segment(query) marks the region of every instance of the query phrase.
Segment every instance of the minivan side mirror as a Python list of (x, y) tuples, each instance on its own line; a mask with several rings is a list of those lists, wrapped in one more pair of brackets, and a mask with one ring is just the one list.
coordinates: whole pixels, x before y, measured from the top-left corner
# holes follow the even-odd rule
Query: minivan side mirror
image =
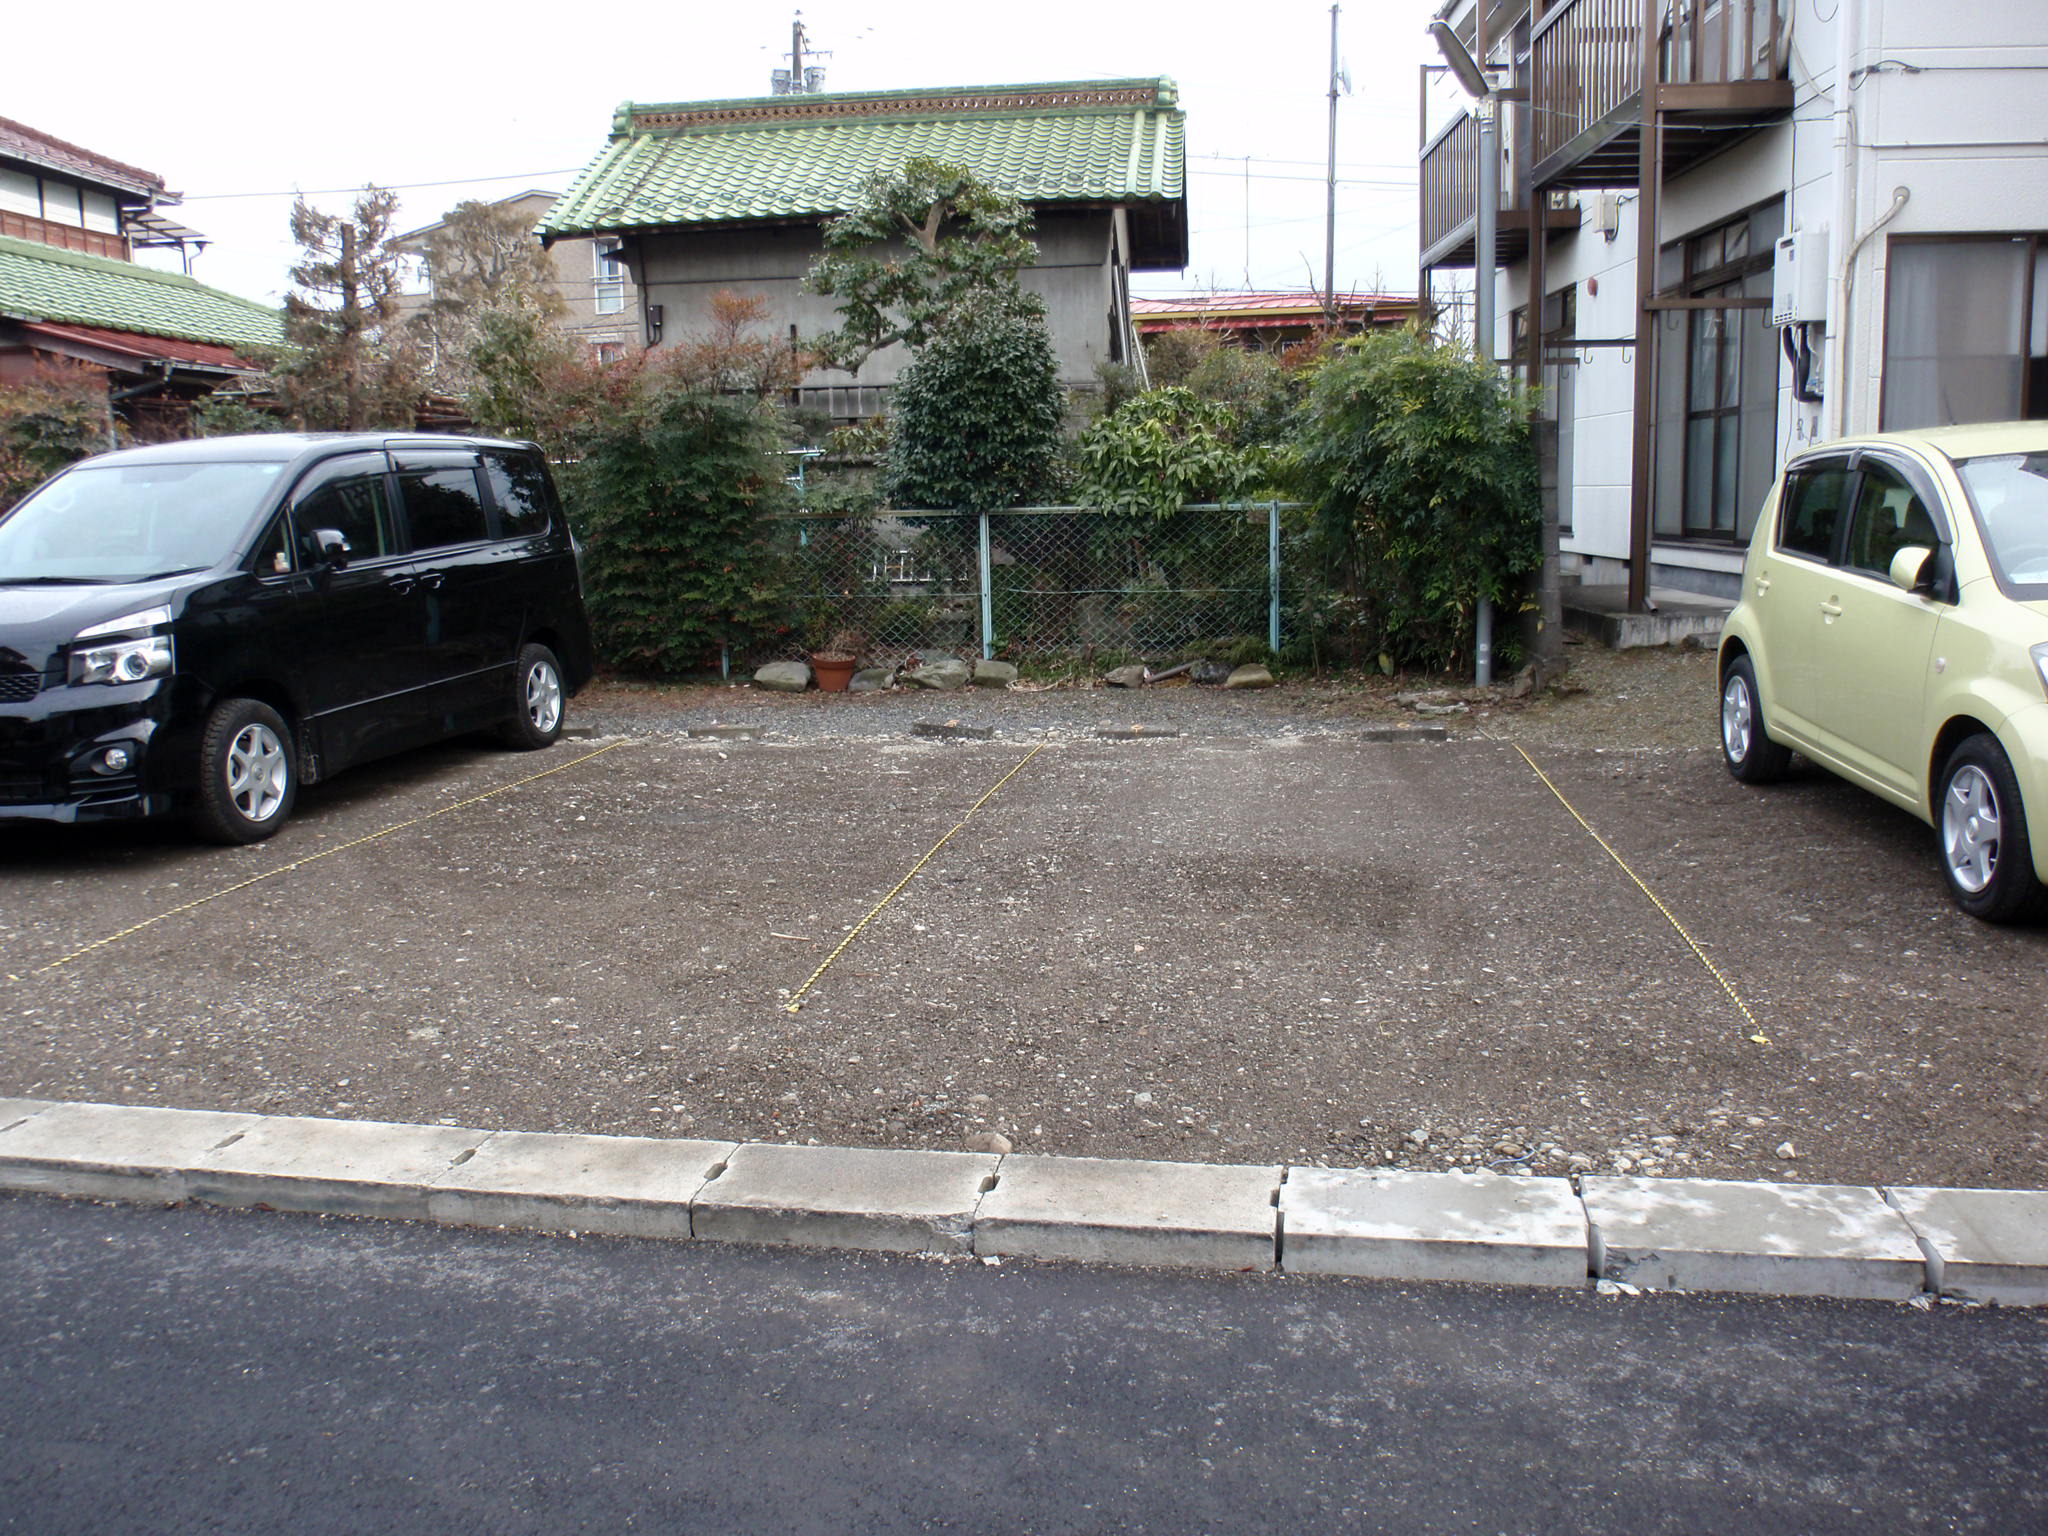
[(1933, 549), (1924, 545), (1905, 545), (1895, 550), (1889, 569), (1889, 577), (1893, 584), (1908, 592), (1932, 592), (1932, 565)]
[(312, 540), (322, 562), (338, 570), (346, 567), (351, 549), (347, 539), (340, 531), (332, 529), (315, 529), (312, 533)]

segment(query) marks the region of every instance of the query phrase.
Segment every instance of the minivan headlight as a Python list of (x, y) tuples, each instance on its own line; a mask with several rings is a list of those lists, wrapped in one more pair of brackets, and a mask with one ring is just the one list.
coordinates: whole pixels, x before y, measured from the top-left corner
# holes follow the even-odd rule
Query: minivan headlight
[(135, 683), (166, 674), (172, 670), (173, 657), (171, 637), (161, 635), (123, 641), (73, 652), (70, 659), (69, 680), (73, 685)]
[(2030, 647), (2030, 654), (2043, 685), (2044, 692), (2048, 692), (2048, 642), (2043, 642)]

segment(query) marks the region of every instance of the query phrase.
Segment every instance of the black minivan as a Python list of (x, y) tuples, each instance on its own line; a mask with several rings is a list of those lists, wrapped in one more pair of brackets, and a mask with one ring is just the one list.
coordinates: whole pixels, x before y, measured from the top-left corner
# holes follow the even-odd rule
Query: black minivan
[(591, 651), (575, 549), (541, 451), (529, 444), (457, 437), (360, 433), (223, 437), (110, 452), (65, 469), (0, 518), (0, 821), (80, 822), (186, 813), (205, 837), (239, 843), (267, 837), (289, 816), (298, 788), (364, 760), (474, 730), (494, 729), (514, 748), (545, 748), (562, 732), (565, 702), (590, 677)]

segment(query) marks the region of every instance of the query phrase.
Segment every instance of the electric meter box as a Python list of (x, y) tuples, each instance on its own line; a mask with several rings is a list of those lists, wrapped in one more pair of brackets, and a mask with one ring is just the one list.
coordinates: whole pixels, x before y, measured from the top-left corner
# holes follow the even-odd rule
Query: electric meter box
[(1826, 229), (1814, 231), (1795, 231), (1776, 240), (1770, 322), (1775, 328), (1801, 323), (1820, 323), (1826, 321), (1828, 281), (1827, 258), (1828, 238)]

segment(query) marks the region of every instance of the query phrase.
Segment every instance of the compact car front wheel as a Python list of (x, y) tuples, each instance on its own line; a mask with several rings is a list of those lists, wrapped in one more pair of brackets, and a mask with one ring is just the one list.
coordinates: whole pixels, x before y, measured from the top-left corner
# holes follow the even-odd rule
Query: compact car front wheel
[(1950, 756), (1941, 774), (1937, 824), (1941, 844), (1943, 869), (1953, 898), (1964, 911), (1986, 922), (2003, 923), (2022, 919), (2041, 907), (2045, 893), (2034, 873), (2025, 811), (2009, 760), (1997, 740), (1986, 732), (1968, 737)]

